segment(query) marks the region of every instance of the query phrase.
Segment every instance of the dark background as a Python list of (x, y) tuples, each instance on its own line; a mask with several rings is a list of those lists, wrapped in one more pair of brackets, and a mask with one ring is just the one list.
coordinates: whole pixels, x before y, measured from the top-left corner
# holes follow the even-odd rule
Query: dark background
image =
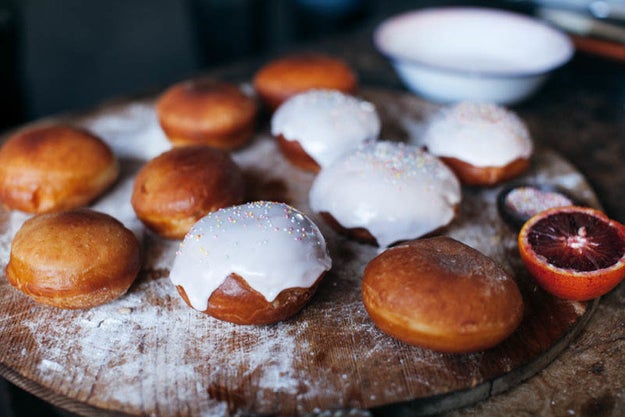
[(104, 100), (127, 94), (159, 89), (214, 66), (235, 60), (279, 54), (296, 45), (370, 26), (385, 16), (405, 9), (444, 4), (493, 4), (508, 7), (518, 7), (523, 1), (471, 1), (345, 0), (47, 0), (0, 0), (0, 131), (17, 124), (55, 113), (90, 107)]
[[(404, 10), (432, 5), (461, 4), (497, 6), (519, 10), (527, 6), (520, 1), (319, 0), (14, 0), (0, 0), (0, 133), (20, 124), (53, 114), (92, 107), (102, 101), (125, 95), (159, 90), (174, 82), (200, 73), (213, 67), (242, 59), (258, 59), (283, 53), (300, 45), (327, 37), (370, 28), (385, 17)], [(69, 415), (0, 379), (0, 417), (44, 416), (53, 417)]]
[(327, 34), (348, 31), (377, 15), (381, 7), (372, 0), (226, 0), (87, 0), (0, 0), (0, 129), (47, 115), (91, 106), (103, 100), (125, 94), (157, 89), (216, 65), (242, 58), (274, 53), (297, 43)]

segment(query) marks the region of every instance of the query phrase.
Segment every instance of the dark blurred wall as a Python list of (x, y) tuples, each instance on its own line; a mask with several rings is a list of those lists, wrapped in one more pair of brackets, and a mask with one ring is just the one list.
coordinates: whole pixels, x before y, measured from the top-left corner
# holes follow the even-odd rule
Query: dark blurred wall
[(185, 3), (180, 1), (160, 0), (88, 0), (67, 0), (57, 1), (35, 0), (20, 0), (18, 9), (21, 69), (20, 75), (26, 115), (30, 118), (91, 105), (104, 97), (112, 97), (169, 82), (194, 71), (198, 66), (193, 35)]
[(122, 95), (157, 89), (216, 65), (250, 56), (279, 51), (297, 42), (352, 29), (371, 15), (373, 0), (55, 0), (0, 0), (0, 37), (2, 72), (0, 81), (2, 90), (0, 129), (51, 114), (90, 107), (104, 100)]
[(0, 131), (3, 127), (12, 125), (19, 121), (23, 118), (23, 110), (21, 100), (21, 91), (19, 81), (17, 24), (14, 4), (10, 1), (6, 0), (0, 0)]
[(244, 58), (278, 53), (296, 45), (322, 37), (350, 31), (388, 15), (411, 8), (460, 3), (480, 4), (497, 3), (497, 0), (456, 1), (440, 0), (0, 0), (0, 132), (11, 126), (56, 113), (89, 108), (102, 101), (120, 96), (156, 90), (217, 65)]

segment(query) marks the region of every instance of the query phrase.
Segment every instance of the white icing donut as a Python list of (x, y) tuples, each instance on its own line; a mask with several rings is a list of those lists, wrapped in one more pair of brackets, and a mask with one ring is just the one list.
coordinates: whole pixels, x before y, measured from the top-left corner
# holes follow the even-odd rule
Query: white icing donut
[(271, 302), (286, 288), (310, 288), (322, 273), (330, 269), (331, 263), (323, 236), (315, 224), (299, 211), (283, 203), (255, 202), (218, 210), (209, 214), (197, 222), (186, 235), (177, 253), (169, 276), (174, 285), (183, 287), (191, 305), (197, 310), (205, 311), (211, 294), (221, 285), (230, 274), (235, 273), (244, 278), (248, 285)]
[(376, 140), (380, 134), (381, 124), (379, 117), (373, 104), (335, 90), (310, 90), (292, 97), (280, 106), (272, 116), (271, 125), (271, 133), (275, 136), (282, 135), (287, 141), (298, 141), (304, 151), (322, 167), (327, 165), (345, 152), (354, 148), (366, 141)]
[(500, 167), (520, 158), (529, 158), (533, 150), (533, 144), (527, 128), (523, 122), (516, 114), (496, 104), (463, 102), (443, 109), (432, 118), (425, 130), (422, 141), (430, 153), (440, 157), (452, 157), (478, 167)]
[(380, 247), (386, 247), (395, 242), (419, 237), (449, 223), (455, 215), (455, 208), (461, 198), (460, 184), (452, 171), (437, 158), (417, 147), (400, 143), (380, 141), (364, 145), (340, 158), (329, 166), (322, 169), (314, 181), (310, 193), (310, 204), (314, 211), (328, 213), (345, 228), (365, 228), (375, 237)]

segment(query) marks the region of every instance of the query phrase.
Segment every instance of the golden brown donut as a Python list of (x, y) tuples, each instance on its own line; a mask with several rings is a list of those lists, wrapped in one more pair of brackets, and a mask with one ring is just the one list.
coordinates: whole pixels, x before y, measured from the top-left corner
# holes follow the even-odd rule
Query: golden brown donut
[(39, 303), (67, 309), (89, 308), (106, 303), (117, 298), (126, 292), (136, 277), (141, 265), (140, 246), (134, 234), (112, 216), (84, 208), (76, 210), (38, 215), (26, 221), (19, 230), (13, 239), (6, 274), (10, 284)]
[(515, 281), (493, 260), (470, 247), (449, 237), (435, 237), (417, 240), (387, 250), (372, 260), (365, 268), (362, 286), (363, 303), (374, 323), (384, 332), (407, 343), (443, 352), (469, 352), (482, 350), (495, 346), (511, 334), (520, 323), (523, 313), (523, 300)]
[[(208, 307), (203, 312), (217, 319), (243, 325), (260, 325), (278, 322), (287, 319), (301, 310), (314, 294), (324, 274), (319, 277), (313, 286), (305, 288), (289, 288), (284, 290), (271, 302), (267, 301), (260, 293), (251, 288), (243, 278), (236, 274), (231, 274), (226, 279), (212, 294), (208, 301)], [(175, 286), (187, 305), (192, 306), (183, 287)]]
[(524, 172), (529, 168), (530, 162), (530, 158), (519, 158), (503, 166), (499, 166), (479, 167), (452, 157), (440, 157), (441, 160), (452, 169), (462, 184), (473, 186), (491, 186), (515, 178)]
[(9, 138), (0, 150), (0, 199), (7, 208), (33, 213), (41, 213), (73, 209), (87, 204), (100, 195), (115, 182), (119, 173), (119, 168), (116, 158), (107, 144), (89, 132), (73, 127), (62, 125), (50, 125), (46, 126), (29, 128), (18, 132)]
[(253, 79), (253, 85), (260, 98), (270, 109), (274, 110), (287, 99), (294, 95), (314, 88), (339, 90), (345, 93), (354, 93), (357, 87), (357, 77), (353, 69), (344, 61), (335, 57), (319, 53), (303, 53), (290, 55), (271, 61), (259, 69)]
[(254, 99), (246, 95), (236, 86), (226, 82), (208, 78), (202, 78), (178, 83), (168, 89), (159, 97), (156, 107), (158, 118), (161, 126), (169, 140), (176, 146), (199, 144), (207, 145), (226, 150), (231, 150), (241, 147), (253, 137), (257, 112), (257, 105)]
[(196, 145), (175, 148), (166, 152), (151, 160), (140, 170), (135, 179), (131, 203), (138, 218), (148, 227), (161, 236), (172, 239), (182, 239), (194, 223), (208, 213), (217, 209), (241, 203), (244, 197), (245, 185), (243, 173), (227, 152), (206, 146)]

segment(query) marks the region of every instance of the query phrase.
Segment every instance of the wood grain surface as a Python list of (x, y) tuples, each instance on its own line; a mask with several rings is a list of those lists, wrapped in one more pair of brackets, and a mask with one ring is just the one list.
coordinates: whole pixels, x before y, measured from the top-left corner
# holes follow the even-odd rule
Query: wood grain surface
[[(254, 143), (232, 155), (246, 172), (250, 186), (249, 199), (283, 200), (311, 215), (326, 237), (334, 265), (311, 302), (300, 314), (282, 323), (266, 326), (237, 326), (212, 319), (186, 306), (167, 277), (179, 242), (163, 240), (145, 231), (133, 214), (129, 201), (133, 177), (144, 162), (170, 147), (157, 126), (152, 98), (119, 102), (101, 107), (87, 114), (69, 116), (63, 120), (89, 128), (108, 142), (121, 159), (123, 176), (114, 188), (92, 207), (115, 215), (141, 238), (145, 249), (145, 267), (127, 294), (109, 304), (89, 310), (66, 311), (39, 305), (9, 286), (4, 273), (0, 279), (0, 374), (18, 385), (61, 407), (85, 415), (146, 415), (150, 416), (309, 415), (331, 410), (372, 410), (375, 414), (398, 415), (427, 414), (455, 408), (507, 390), (543, 368), (562, 351), (587, 322), (597, 302), (583, 303), (558, 300), (540, 290), (526, 273), (517, 254), (516, 232), (500, 219), (495, 200), (502, 188), (463, 188), (463, 199), (456, 219), (443, 231), (492, 257), (514, 276), (522, 291), (526, 308), (522, 324), (510, 338), (489, 351), (461, 355), (443, 354), (403, 344), (378, 331), (368, 317), (360, 299), (360, 280), (365, 264), (379, 252), (376, 248), (352, 242), (334, 233), (308, 206), (307, 196), (314, 175), (293, 169), (282, 157), (267, 130), (267, 120), (261, 121)], [(382, 139), (403, 140), (418, 137), (425, 120), (437, 107), (406, 93), (368, 89), (360, 93), (376, 104), (383, 118)], [(597, 206), (595, 195), (581, 174), (554, 151), (538, 148), (530, 171), (517, 181), (560, 185), (584, 203)], [(12, 237), (28, 215), (0, 210), (0, 268), (7, 265)]]

